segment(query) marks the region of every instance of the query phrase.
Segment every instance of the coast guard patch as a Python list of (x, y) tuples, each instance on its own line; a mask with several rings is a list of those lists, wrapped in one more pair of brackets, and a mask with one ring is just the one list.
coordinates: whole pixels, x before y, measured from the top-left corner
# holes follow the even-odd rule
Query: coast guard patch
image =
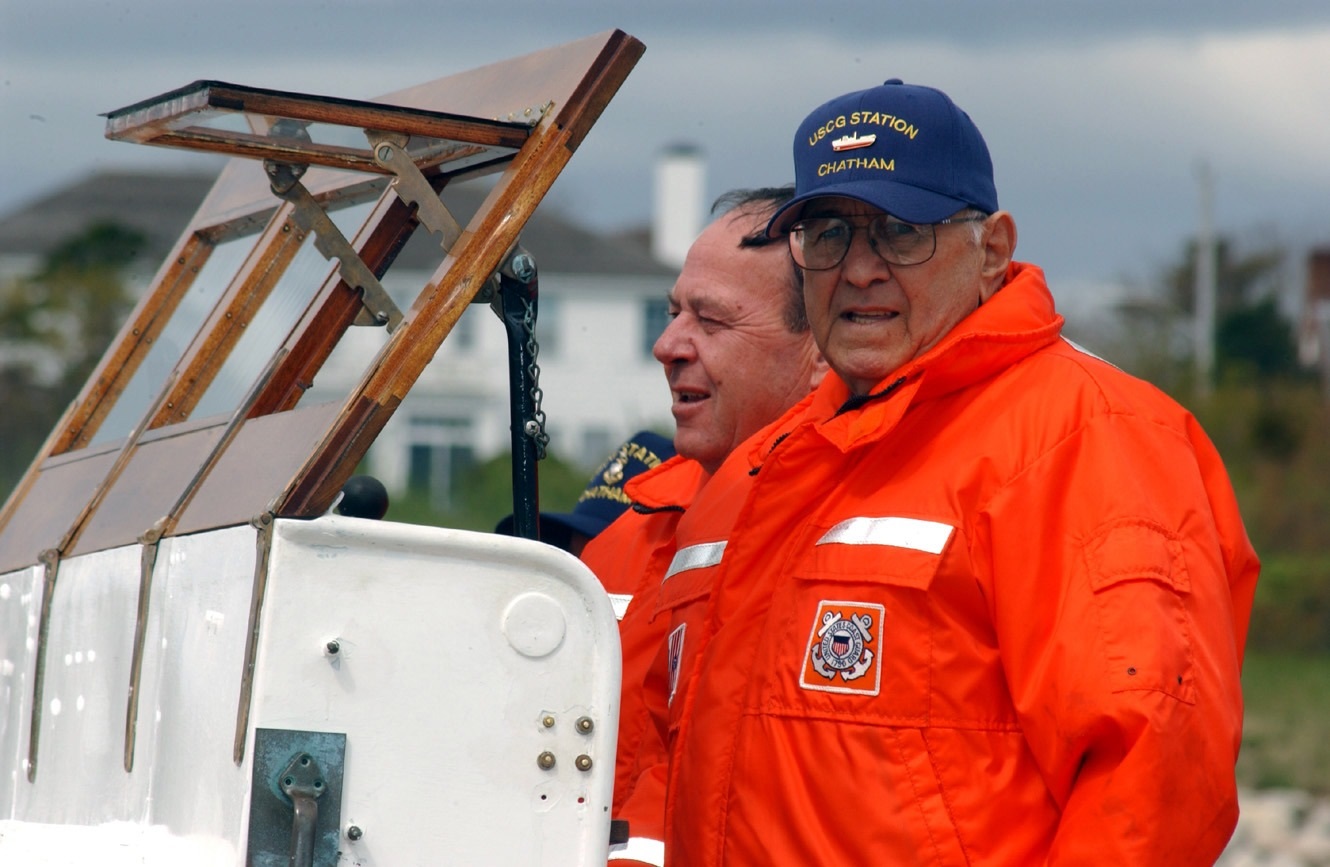
[(879, 694), (881, 667), (879, 636), (885, 609), (881, 604), (822, 600), (819, 605), (805, 652), (800, 684), (804, 689), (848, 694), (875, 695)]
[(686, 622), (676, 627), (669, 635), (667, 644), (669, 692), (667, 704), (672, 704), (679, 678), (686, 626)]

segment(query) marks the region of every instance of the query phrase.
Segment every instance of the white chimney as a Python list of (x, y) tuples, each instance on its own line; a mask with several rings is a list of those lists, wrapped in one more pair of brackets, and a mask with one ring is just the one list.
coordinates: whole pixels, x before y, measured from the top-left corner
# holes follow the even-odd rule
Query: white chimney
[(704, 157), (698, 146), (677, 144), (665, 148), (658, 158), (655, 176), (652, 254), (659, 262), (676, 267), (682, 266), (689, 248), (703, 228), (706, 210), (705, 195), (706, 182)]

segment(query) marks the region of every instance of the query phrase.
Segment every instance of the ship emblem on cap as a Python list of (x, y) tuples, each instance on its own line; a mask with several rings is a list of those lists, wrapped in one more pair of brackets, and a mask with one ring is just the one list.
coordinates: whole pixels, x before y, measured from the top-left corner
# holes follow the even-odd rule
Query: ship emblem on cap
[(617, 457), (611, 460), (602, 473), (602, 477), (605, 483), (612, 486), (617, 484), (623, 480), (625, 471), (625, 463)]
[(838, 152), (856, 149), (870, 146), (876, 142), (876, 134), (871, 134), (861, 137), (856, 132), (833, 140), (831, 144), (833, 151)]

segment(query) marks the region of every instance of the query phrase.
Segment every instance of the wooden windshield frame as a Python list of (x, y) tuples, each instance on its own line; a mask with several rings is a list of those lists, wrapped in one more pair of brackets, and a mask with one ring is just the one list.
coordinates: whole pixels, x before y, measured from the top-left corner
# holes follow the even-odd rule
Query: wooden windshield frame
[[(496, 148), (478, 159), (426, 163), (422, 171), (434, 191), (483, 175), (499, 175), (490, 192), (345, 399), (331, 404), (302, 399), (324, 362), (363, 309), (361, 294), (332, 268), (239, 405), (226, 417), (194, 418), (200, 398), (306, 239), (290, 204), (274, 196), (254, 151), (230, 160), (146, 292), (0, 512), (0, 573), (60, 557), (279, 516), (312, 517), (324, 513), (467, 307), (517, 242), (522, 228), (645, 49), (634, 37), (616, 30), (386, 95), (374, 103), (326, 99), (327, 121), (356, 126), (377, 106), (380, 118), (392, 115), (409, 135), (411, 118), (436, 124), (423, 132), (440, 135), (439, 116), (451, 119), (450, 131), (478, 130), (478, 148)], [(130, 435), (108, 443), (95, 443), (97, 432), (175, 312), (211, 252), (226, 239), (254, 237), (249, 253)], [(371, 273), (382, 275), (418, 226), (415, 207), (404, 202), (381, 174), (341, 171), (314, 160), (301, 182), (324, 208), (373, 201), (367, 218), (348, 238)], [(113, 129), (143, 104), (108, 114), (108, 137)], [(249, 88), (247, 95), (320, 99)], [(181, 91), (216, 90), (220, 82), (198, 82)]]

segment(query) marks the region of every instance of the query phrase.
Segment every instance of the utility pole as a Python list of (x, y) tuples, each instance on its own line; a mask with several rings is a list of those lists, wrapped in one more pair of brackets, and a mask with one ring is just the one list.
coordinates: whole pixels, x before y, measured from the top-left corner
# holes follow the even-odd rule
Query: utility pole
[(1302, 362), (1308, 365), (1315, 364), (1320, 374), (1322, 397), (1326, 404), (1330, 407), (1330, 245), (1311, 250), (1307, 264), (1307, 281), (1304, 299), (1301, 342), (1299, 349)]
[(1213, 227), (1213, 176), (1208, 162), (1201, 160), (1197, 167), (1200, 201), (1200, 218), (1197, 238), (1195, 267), (1193, 336), (1198, 398), (1209, 397), (1213, 384), (1216, 293), (1216, 254)]

